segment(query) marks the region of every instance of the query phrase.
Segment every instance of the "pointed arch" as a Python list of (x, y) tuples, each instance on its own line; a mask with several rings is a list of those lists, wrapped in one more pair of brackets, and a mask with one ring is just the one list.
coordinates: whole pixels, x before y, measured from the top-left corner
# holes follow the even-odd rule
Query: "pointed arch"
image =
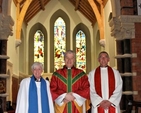
[[(28, 54), (28, 59), (29, 59), (28, 64), (29, 68), (28, 66), (28, 73), (31, 74), (31, 69), (30, 68), (34, 61), (34, 34), (35, 34), (37, 30), (41, 30), (44, 35), (44, 51), (47, 51), (47, 40), (48, 42), (47, 37), (47, 32), (45, 27), (40, 23), (35, 23), (37, 24), (34, 24), (31, 28), (29, 32), (29, 36), (28, 41), (29, 39), (28, 43), (29, 41), (28, 46), (29, 44), (28, 49), (29, 47), (28, 51), (29, 49)], [(47, 52), (44, 52), (44, 71), (46, 74), (47, 70), (47, 58), (48, 60)]]
[(34, 62), (42, 62), (40, 63), (44, 64), (44, 51), (45, 53), (44, 48), (44, 36), (43, 32), (39, 29), (34, 33)]
[(76, 47), (76, 51), (75, 49), (76, 53), (76, 57), (77, 55), (76, 60), (76, 67), (81, 69), (85, 71), (86, 71), (86, 46), (87, 48), (86, 41), (86, 36), (84, 32), (82, 31), (84, 30), (79, 30), (76, 35), (75, 37)]
[(57, 69), (62, 68), (65, 63), (64, 62), (64, 53), (66, 50), (66, 24), (62, 18), (60, 17), (58, 17), (54, 24), (54, 70), (59, 70)]
[(73, 50), (76, 50), (76, 35), (80, 29), (81, 30), (82, 30), (86, 36), (86, 73), (90, 71), (91, 69), (91, 64), (90, 66), (91, 62), (91, 53), (90, 42), (91, 44), (90, 37), (90, 32), (86, 25), (82, 24), (84, 23), (80, 23), (74, 28), (73, 35), (73, 43), (74, 41), (73, 46)]
[(58, 10), (54, 13), (50, 19), (50, 59), (51, 57), (50, 62), (50, 72), (54, 72), (54, 24), (58, 17), (61, 17), (64, 21), (66, 24), (66, 50), (69, 49), (70, 49), (70, 20), (68, 16), (63, 10), (60, 9)]

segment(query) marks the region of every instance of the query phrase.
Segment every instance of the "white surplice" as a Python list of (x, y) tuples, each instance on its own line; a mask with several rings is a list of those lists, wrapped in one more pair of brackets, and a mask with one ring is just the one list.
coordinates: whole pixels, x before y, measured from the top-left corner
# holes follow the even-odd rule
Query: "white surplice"
[[(109, 100), (112, 103), (116, 110), (116, 113), (120, 113), (120, 109), (119, 104), (121, 99), (122, 93), (122, 83), (123, 85), (121, 77), (119, 73), (120, 72), (112, 68), (114, 73), (115, 79), (115, 89), (113, 93), (113, 95), (111, 95), (110, 99), (109, 97), (109, 93), (108, 78), (108, 68), (106, 67), (101, 67), (100, 69), (101, 73), (100, 71), (101, 75), (101, 87), (102, 97), (101, 97), (97, 94), (96, 93), (94, 83), (95, 85), (94, 76), (95, 70), (93, 70), (89, 73), (88, 78), (89, 76), (90, 90), (90, 97), (92, 105), (92, 108), (91, 113), (98, 113), (97, 108), (101, 101), (105, 100)], [(105, 113), (108, 113), (108, 110), (105, 110)]]
[[(16, 109), (15, 113), (28, 113), (28, 108), (29, 104), (28, 101), (29, 89), (30, 79), (32, 78), (26, 78), (22, 80), (20, 84), (20, 88), (19, 89), (17, 98)], [(54, 113), (54, 108), (51, 94), (49, 84), (50, 83), (46, 80), (45, 79), (47, 86), (47, 91), (49, 103), (50, 113)], [(38, 99), (38, 113), (42, 113), (41, 106), (41, 99), (40, 94), (41, 96), (40, 90), (41, 84), (40, 82), (36, 82), (37, 89)]]

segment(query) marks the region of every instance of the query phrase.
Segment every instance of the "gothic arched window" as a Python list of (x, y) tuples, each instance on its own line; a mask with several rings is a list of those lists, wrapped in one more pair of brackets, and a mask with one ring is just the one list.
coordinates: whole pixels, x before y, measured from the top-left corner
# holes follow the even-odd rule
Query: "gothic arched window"
[(76, 67), (81, 69), (85, 71), (86, 71), (86, 36), (82, 30), (79, 30), (76, 35), (76, 57), (77, 55), (76, 60)]
[(37, 30), (34, 35), (34, 62), (37, 62), (35, 61), (40, 62), (43, 64), (44, 64), (44, 35), (41, 30)]
[(64, 53), (66, 50), (66, 25), (64, 21), (61, 17), (58, 17), (54, 24), (54, 70), (56, 70), (63, 67), (64, 63)]

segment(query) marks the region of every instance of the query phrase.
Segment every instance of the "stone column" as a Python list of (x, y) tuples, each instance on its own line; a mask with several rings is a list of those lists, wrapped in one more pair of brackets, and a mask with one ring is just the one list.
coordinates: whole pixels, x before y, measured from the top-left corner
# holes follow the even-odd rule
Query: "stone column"
[(7, 55), (7, 42), (9, 35), (13, 35), (12, 33), (12, 29), (11, 29), (14, 24), (14, 23), (11, 17), (10, 16), (6, 16), (2, 14), (0, 14), (0, 108), (1, 112), (5, 112), (6, 110), (6, 96), (8, 95), (6, 91), (6, 80), (9, 76), (6, 71), (7, 71), (7, 60), (9, 57)]
[(128, 100), (133, 100), (133, 95), (136, 95), (137, 93), (138, 92), (133, 89), (133, 85), (132, 77), (136, 75), (136, 72), (133, 72), (132, 69), (132, 59), (133, 59), (138, 56), (134, 55), (137, 53), (132, 53), (131, 46), (131, 42), (135, 37), (135, 22), (137, 22), (141, 21), (141, 17), (135, 16), (128, 16), (122, 15), (118, 17), (116, 17), (111, 19), (109, 23), (111, 28), (111, 34), (115, 39), (116, 37), (116, 44), (117, 52), (116, 50), (117, 55), (115, 57), (117, 60), (117, 68), (119, 71), (122, 77), (123, 81), (123, 93), (121, 101), (121, 110), (125, 110)]

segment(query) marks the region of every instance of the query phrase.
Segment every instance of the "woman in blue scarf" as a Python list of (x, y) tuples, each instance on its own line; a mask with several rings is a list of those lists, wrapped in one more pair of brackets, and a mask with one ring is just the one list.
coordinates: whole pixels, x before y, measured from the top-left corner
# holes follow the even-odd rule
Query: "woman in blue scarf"
[(43, 79), (41, 75), (43, 71), (43, 67), (42, 63), (38, 62), (35, 62), (31, 67), (31, 68), (33, 75), (31, 77), (23, 79), (20, 84), (20, 86), (17, 99), (16, 112), (14, 113), (54, 113), (54, 109), (53, 104), (52, 97), (50, 92), (49, 83), (47, 80)]

